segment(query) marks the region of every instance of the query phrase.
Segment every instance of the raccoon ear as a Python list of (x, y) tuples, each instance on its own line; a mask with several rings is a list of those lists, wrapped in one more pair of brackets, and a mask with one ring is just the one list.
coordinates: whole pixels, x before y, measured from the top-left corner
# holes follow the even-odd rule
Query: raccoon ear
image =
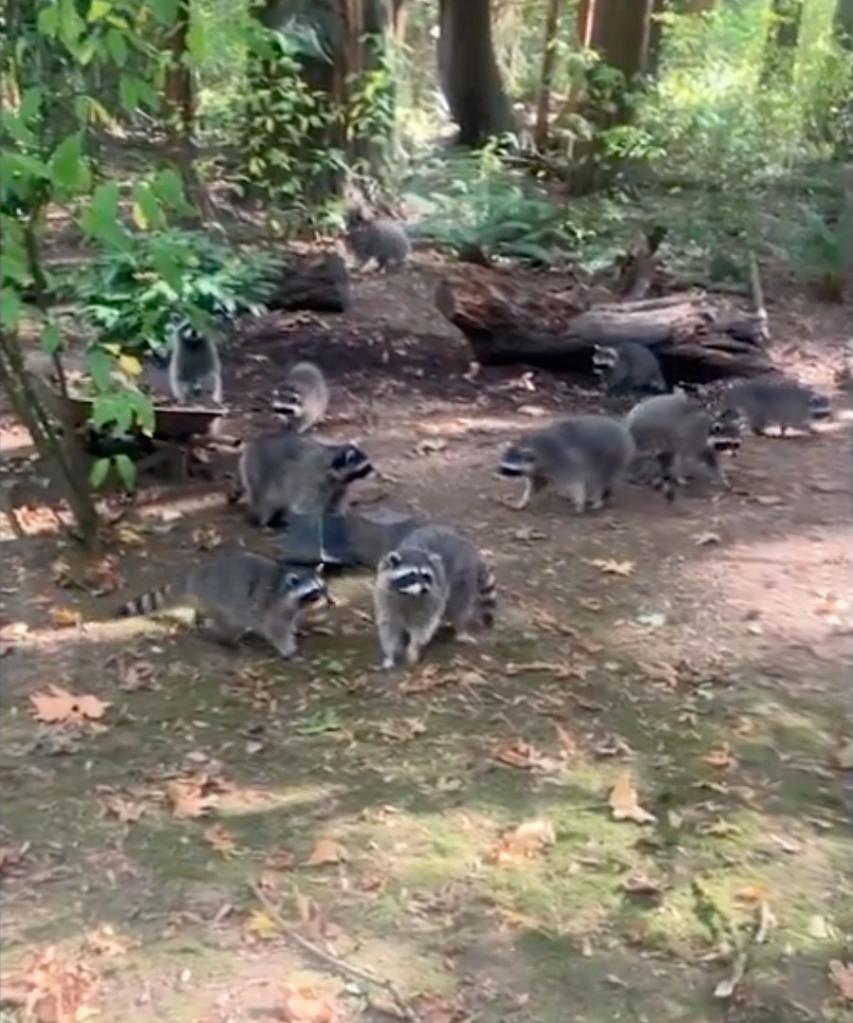
[(389, 568), (398, 568), (404, 563), (399, 551), (389, 551), (389, 553), (385, 555), (385, 565)]
[(320, 561), (315, 567), (313, 572), (319, 577), (323, 577), (324, 567), (325, 567), (324, 562)]

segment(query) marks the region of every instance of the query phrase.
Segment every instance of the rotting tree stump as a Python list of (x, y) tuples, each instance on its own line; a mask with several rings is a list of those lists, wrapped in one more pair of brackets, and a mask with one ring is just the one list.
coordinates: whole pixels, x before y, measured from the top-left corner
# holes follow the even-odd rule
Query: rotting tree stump
[(701, 293), (686, 292), (648, 300), (592, 304), (579, 286), (564, 294), (515, 283), (504, 274), (469, 267), (445, 277), (438, 285), (435, 301), (440, 312), (466, 335), (476, 361), (483, 366), (522, 363), (554, 370), (592, 373), (593, 345), (629, 341), (644, 344), (653, 349), (669, 382), (704, 382), (726, 377), (752, 377), (773, 371), (774, 367), (765, 347), (765, 325), (762, 317), (713, 301)]
[(319, 256), (288, 254), (280, 260), (280, 273), (276, 274), (274, 290), (265, 303), (270, 311), (308, 310), (323, 312), (343, 312), (349, 307), (349, 276), (343, 259), (338, 253), (326, 253)]

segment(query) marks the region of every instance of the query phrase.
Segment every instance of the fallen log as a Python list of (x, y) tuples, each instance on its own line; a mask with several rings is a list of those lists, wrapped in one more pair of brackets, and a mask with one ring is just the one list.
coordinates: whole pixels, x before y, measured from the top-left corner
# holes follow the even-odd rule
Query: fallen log
[(343, 312), (349, 307), (349, 277), (344, 261), (338, 253), (326, 253), (319, 256), (289, 254), (280, 261), (280, 272), (276, 274), (274, 290), (265, 303), (270, 311), (288, 310), (309, 310), (323, 312)]
[(591, 306), (579, 287), (564, 295), (515, 283), (508, 276), (467, 266), (464, 271), (445, 277), (438, 286), (435, 299), (438, 310), (466, 336), (475, 360), (483, 365), (523, 363), (555, 370), (591, 373), (593, 345), (631, 341), (652, 347), (669, 382), (703, 382), (725, 377), (761, 375), (774, 369), (764, 345), (764, 323), (760, 317), (714, 301), (702, 293), (688, 292), (634, 302), (609, 302)]

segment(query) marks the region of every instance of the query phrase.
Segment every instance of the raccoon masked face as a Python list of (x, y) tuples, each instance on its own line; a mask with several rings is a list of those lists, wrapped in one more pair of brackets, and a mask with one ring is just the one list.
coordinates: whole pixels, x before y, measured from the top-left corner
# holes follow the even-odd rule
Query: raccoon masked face
[(204, 344), (204, 337), (188, 322), (184, 321), (176, 328), (176, 339), (183, 347), (198, 347)]
[(332, 604), (327, 588), (322, 578), (322, 564), (314, 570), (300, 571), (289, 571), (285, 576), (284, 585), (287, 595), (297, 606), (307, 606), (321, 603)]
[(595, 345), (592, 359), (593, 371), (599, 375), (615, 366), (618, 361), (618, 352), (614, 347)]
[(303, 407), (301, 398), (296, 392), (288, 388), (282, 388), (273, 392), (272, 401), (272, 408), (274, 413), (286, 420), (290, 420), (301, 416), (303, 412)]
[(356, 445), (351, 443), (343, 446), (337, 451), (332, 461), (331, 470), (332, 474), (344, 482), (348, 483), (368, 476), (373, 470), (373, 466), (366, 454)]
[(433, 590), (436, 584), (436, 576), (434, 567), (427, 556), (421, 558), (404, 558), (399, 552), (393, 551), (384, 558), (382, 569), (387, 575), (390, 588), (400, 595), (418, 597), (428, 594)]
[(723, 413), (715, 419), (711, 426), (708, 439), (708, 446), (714, 450), (735, 453), (741, 448), (742, 437), (746, 424), (744, 419), (737, 411)]
[(499, 475), (507, 477), (528, 477), (534, 474), (536, 466), (536, 455), (532, 449), (514, 445), (507, 449), (504, 454), (498, 469)]

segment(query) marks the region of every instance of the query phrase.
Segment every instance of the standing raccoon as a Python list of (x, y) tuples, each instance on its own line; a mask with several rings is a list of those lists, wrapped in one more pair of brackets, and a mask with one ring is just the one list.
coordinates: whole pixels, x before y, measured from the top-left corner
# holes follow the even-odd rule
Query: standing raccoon
[(721, 452), (736, 452), (740, 446), (741, 421), (739, 416), (724, 412), (715, 416), (698, 401), (679, 389), (675, 393), (647, 398), (633, 407), (627, 415), (625, 422), (633, 437), (639, 455), (657, 459), (658, 469), (655, 484), (661, 489), (668, 500), (674, 500), (677, 487), (685, 482), (684, 474), (690, 461), (697, 462), (724, 485), (726, 480), (719, 458)]
[(180, 403), (212, 401), (221, 405), (223, 398), (221, 366), (215, 342), (197, 331), (191, 324), (184, 322), (175, 329), (168, 370), (169, 387), (173, 398)]
[(757, 379), (734, 384), (723, 392), (722, 401), (724, 409), (741, 414), (747, 421), (754, 434), (763, 436), (770, 425), (777, 425), (780, 430), (780, 435), (784, 436), (787, 429), (792, 428), (814, 432), (814, 422), (832, 418), (831, 403), (827, 397), (795, 381), (780, 379)]
[(347, 244), (358, 262), (359, 268), (363, 268), (374, 258), (380, 270), (400, 270), (411, 254), (411, 244), (403, 226), (389, 219), (373, 219), (363, 208), (353, 207), (346, 212), (346, 230)]
[(290, 368), (282, 385), (273, 393), (273, 411), (291, 428), (300, 433), (306, 432), (319, 422), (325, 416), (329, 402), (329, 393), (325, 378), (319, 367), (309, 362), (300, 362)]
[(249, 632), (265, 638), (284, 658), (291, 658), (297, 651), (296, 631), (301, 613), (308, 607), (322, 602), (329, 603), (328, 592), (318, 569), (295, 568), (276, 560), (249, 552), (222, 550), (211, 555), (172, 584), (148, 592), (125, 604), (119, 613), (124, 616), (146, 615), (167, 607), (189, 605), (195, 610), (197, 620), (207, 620), (208, 627), (218, 640), (232, 645)]
[(635, 391), (641, 392), (662, 393), (667, 389), (657, 357), (646, 345), (630, 342), (623, 342), (613, 346), (595, 345), (592, 361), (594, 370), (608, 394), (617, 394)]
[(344, 509), (349, 484), (368, 475), (374, 469), (367, 455), (355, 444), (327, 444), (287, 431), (261, 435), (249, 441), (241, 454), (239, 465), (239, 484), (230, 496), (233, 502), (245, 493), (251, 517), (262, 527), (270, 525), (280, 516), (290, 513), (311, 514), (338, 513)]
[(620, 420), (601, 415), (582, 415), (558, 420), (549, 426), (529, 434), (505, 451), (499, 469), (500, 475), (525, 479), (525, 490), (515, 506), (518, 510), (528, 507), (533, 495), (552, 485), (561, 497), (569, 498), (579, 514), (587, 507), (598, 510), (609, 497), (613, 483), (626, 469), (634, 455), (634, 444), (630, 432)]
[(461, 639), (473, 627), (491, 628), (494, 621), (496, 580), (475, 544), (449, 527), (427, 525), (414, 530), (405, 537), (398, 547), (385, 555), (379, 562), (374, 588), (375, 620), (385, 669), (392, 669), (403, 657), (409, 666), (417, 663), (423, 649), (432, 639), (442, 622), (447, 622)]

